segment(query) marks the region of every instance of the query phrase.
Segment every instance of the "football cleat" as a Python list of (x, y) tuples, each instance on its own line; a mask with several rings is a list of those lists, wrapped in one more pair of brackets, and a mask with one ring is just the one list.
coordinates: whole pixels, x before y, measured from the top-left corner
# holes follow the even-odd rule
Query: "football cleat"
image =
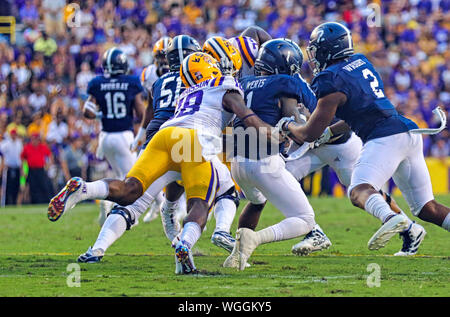
[(171, 241), (181, 232), (181, 227), (179, 222), (178, 221), (174, 212), (168, 213), (164, 211), (161, 209), (160, 213), (161, 215), (161, 219), (163, 227), (165, 233), (167, 238)]
[(104, 255), (104, 251), (101, 249), (97, 249), (93, 250), (90, 246), (87, 251), (83, 254), (78, 257), (77, 262), (84, 263), (95, 263), (100, 262)]
[(244, 270), (247, 266), (247, 261), (250, 257), (253, 252), (259, 244), (258, 239), (256, 232), (250, 229), (246, 228), (239, 228), (236, 233), (236, 241), (239, 241), (239, 269)]
[(400, 234), (400, 236), (403, 240), (403, 244), (402, 249), (398, 252), (393, 255), (395, 256), (404, 256), (415, 255), (426, 234), (425, 229), (420, 225), (414, 222), (413, 222), (408, 229)]
[(216, 231), (218, 232), (214, 232), (211, 238), (211, 242), (215, 245), (224, 249), (230, 253), (232, 252), (236, 241), (228, 232), (222, 231)]
[(321, 228), (317, 223), (311, 232), (306, 235), (302, 241), (296, 244), (292, 248), (292, 253), (301, 256), (306, 256), (312, 252), (320, 251), (329, 248), (332, 244), (328, 237), (325, 234)]
[(62, 216), (64, 212), (73, 208), (76, 204), (82, 200), (81, 196), (82, 188), (86, 186), (84, 186), (84, 182), (81, 178), (77, 177), (73, 177), (67, 182), (65, 187), (55, 196), (51, 200), (48, 209), (48, 219), (51, 221), (56, 221)]
[(368, 248), (371, 250), (377, 250), (384, 247), (391, 238), (396, 234), (405, 231), (408, 227), (408, 220), (403, 214), (399, 214), (392, 217), (380, 227), (380, 228), (371, 238), (368, 243)]
[(178, 274), (188, 274), (197, 273), (197, 269), (196, 269), (191, 251), (187, 244), (183, 241), (178, 241), (178, 242), (175, 246), (175, 262), (176, 266), (175, 273)]

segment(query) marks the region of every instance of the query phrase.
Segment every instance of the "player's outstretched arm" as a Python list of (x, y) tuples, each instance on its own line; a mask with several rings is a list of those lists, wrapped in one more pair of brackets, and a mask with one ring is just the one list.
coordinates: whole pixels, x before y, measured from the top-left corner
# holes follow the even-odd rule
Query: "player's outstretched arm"
[(248, 127), (254, 127), (259, 131), (263, 131), (261, 130), (265, 128), (270, 140), (272, 137), (272, 126), (271, 126), (263, 121), (250, 109), (246, 107), (244, 100), (240, 94), (236, 91), (228, 91), (224, 96), (222, 101), (223, 107), (226, 111), (233, 113)]
[(272, 39), (272, 38), (266, 31), (261, 28), (257, 26), (250, 26), (245, 29), (241, 34), (241, 36), (247, 36), (253, 38), (258, 44), (258, 46), (260, 46), (264, 43)]
[(288, 122), (282, 129), (290, 132), (298, 140), (304, 142), (312, 142), (321, 136), (324, 131), (330, 124), (335, 115), (338, 106), (344, 104), (346, 101), (346, 95), (340, 92), (335, 92), (323, 97), (319, 99), (316, 107), (307, 123), (304, 125), (298, 125), (292, 122)]

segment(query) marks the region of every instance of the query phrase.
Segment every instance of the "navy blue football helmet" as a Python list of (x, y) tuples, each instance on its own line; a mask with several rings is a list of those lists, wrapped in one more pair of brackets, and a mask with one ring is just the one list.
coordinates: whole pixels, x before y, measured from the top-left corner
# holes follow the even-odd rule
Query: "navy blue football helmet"
[(102, 66), (104, 74), (111, 75), (126, 74), (129, 68), (128, 63), (127, 57), (119, 48), (113, 47), (106, 51), (103, 56)]
[(262, 72), (270, 74), (282, 74), (293, 75), (300, 72), (303, 61), (303, 53), (296, 43), (288, 39), (274, 39), (264, 43), (260, 48), (254, 66), (256, 75), (261, 75)]
[(167, 49), (166, 56), (171, 71), (180, 71), (180, 66), (184, 58), (191, 54), (195, 52), (200, 52), (202, 49), (197, 41), (193, 37), (186, 35), (178, 35), (173, 38)]
[(318, 26), (312, 31), (307, 49), (308, 58), (314, 73), (316, 74), (322, 71), (334, 61), (348, 57), (354, 54), (353, 44), (351, 34), (348, 28), (341, 24), (336, 22), (327, 22)]

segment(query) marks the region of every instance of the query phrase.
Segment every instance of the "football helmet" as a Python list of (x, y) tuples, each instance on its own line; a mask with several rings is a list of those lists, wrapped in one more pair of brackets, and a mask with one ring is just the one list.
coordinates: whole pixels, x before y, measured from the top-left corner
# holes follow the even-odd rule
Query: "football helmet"
[(255, 64), (255, 74), (259, 75), (263, 72), (270, 74), (282, 74), (293, 75), (299, 73), (303, 62), (303, 54), (300, 48), (293, 41), (286, 39), (274, 39), (264, 43), (260, 49)]
[(166, 54), (167, 59), (171, 71), (179, 71), (181, 64), (186, 57), (190, 54), (201, 51), (201, 48), (199, 44), (195, 39), (190, 36), (186, 35), (179, 35), (175, 36), (169, 44)]
[(308, 46), (306, 49), (308, 57), (308, 61), (315, 75), (316, 74), (324, 70), (333, 61), (348, 57), (354, 54), (353, 44), (350, 30), (342, 24), (335, 22), (327, 22), (316, 27), (311, 34)]
[(169, 36), (164, 36), (161, 38), (154, 44), (153, 49), (153, 57), (154, 63), (159, 71), (160, 75), (161, 75), (169, 71), (169, 66), (166, 57), (166, 52), (170, 43), (172, 40)]
[(105, 75), (111, 75), (126, 74), (129, 68), (128, 63), (127, 57), (119, 48), (113, 47), (106, 51), (103, 55), (102, 62), (102, 67)]
[(208, 54), (202, 52), (198, 52), (188, 55), (183, 61), (180, 70), (180, 76), (183, 82), (186, 87), (191, 87), (204, 81), (213, 78), (221, 76), (222, 74), (217, 61), (213, 57)]
[(208, 39), (204, 44), (202, 50), (216, 59), (219, 63), (221, 67), (222, 73), (233, 76), (236, 76), (242, 67), (242, 59), (239, 52), (229, 41), (222, 37), (216, 36)]

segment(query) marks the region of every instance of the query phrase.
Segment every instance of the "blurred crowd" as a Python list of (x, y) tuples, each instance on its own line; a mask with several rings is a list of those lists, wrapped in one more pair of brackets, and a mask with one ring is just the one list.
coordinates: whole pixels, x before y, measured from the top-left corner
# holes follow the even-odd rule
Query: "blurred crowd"
[[(0, 16), (14, 16), (16, 20), (16, 42), (12, 44), (7, 34), (0, 34), (0, 124), (2, 167), (20, 174), (17, 182), (17, 175), (3, 175), (3, 181), (15, 182), (14, 189), (6, 194), (4, 187), (2, 196), (8, 203), (25, 202), (46, 202), (70, 176), (82, 176), (88, 179), (95, 179), (109, 173), (107, 162), (96, 160), (95, 151), (101, 123), (83, 118), (80, 110), (86, 97), (87, 83), (97, 74), (101, 73), (101, 58), (104, 51), (116, 45), (128, 55), (132, 73), (139, 75), (143, 68), (152, 62), (152, 46), (162, 35), (190, 34), (201, 43), (210, 36), (233, 37), (250, 25), (259, 25), (275, 37), (288, 37), (299, 43), (303, 50), (306, 46), (312, 29), (324, 21), (338, 21), (346, 23), (351, 30), (356, 51), (367, 55), (383, 78), (386, 94), (401, 113), (412, 119), (422, 127), (434, 127), (438, 124), (431, 112), (435, 107), (450, 108), (450, 51), (448, 45), (450, 26), (450, 0), (420, 0), (376, 1), (357, 0), (351, 1), (328, 0), (320, 1), (292, 0), (90, 0), (83, 1), (48, 0), (1, 0)], [(437, 137), (425, 137), (424, 155), (445, 158), (449, 155), (449, 136), (446, 130)], [(32, 194), (33, 178), (41, 179), (39, 196)], [(305, 62), (302, 73), (306, 80), (311, 81), (311, 71)], [(42, 169), (46, 173), (33, 175), (34, 169)], [(46, 186), (42, 186), (42, 177), (46, 178)]]

